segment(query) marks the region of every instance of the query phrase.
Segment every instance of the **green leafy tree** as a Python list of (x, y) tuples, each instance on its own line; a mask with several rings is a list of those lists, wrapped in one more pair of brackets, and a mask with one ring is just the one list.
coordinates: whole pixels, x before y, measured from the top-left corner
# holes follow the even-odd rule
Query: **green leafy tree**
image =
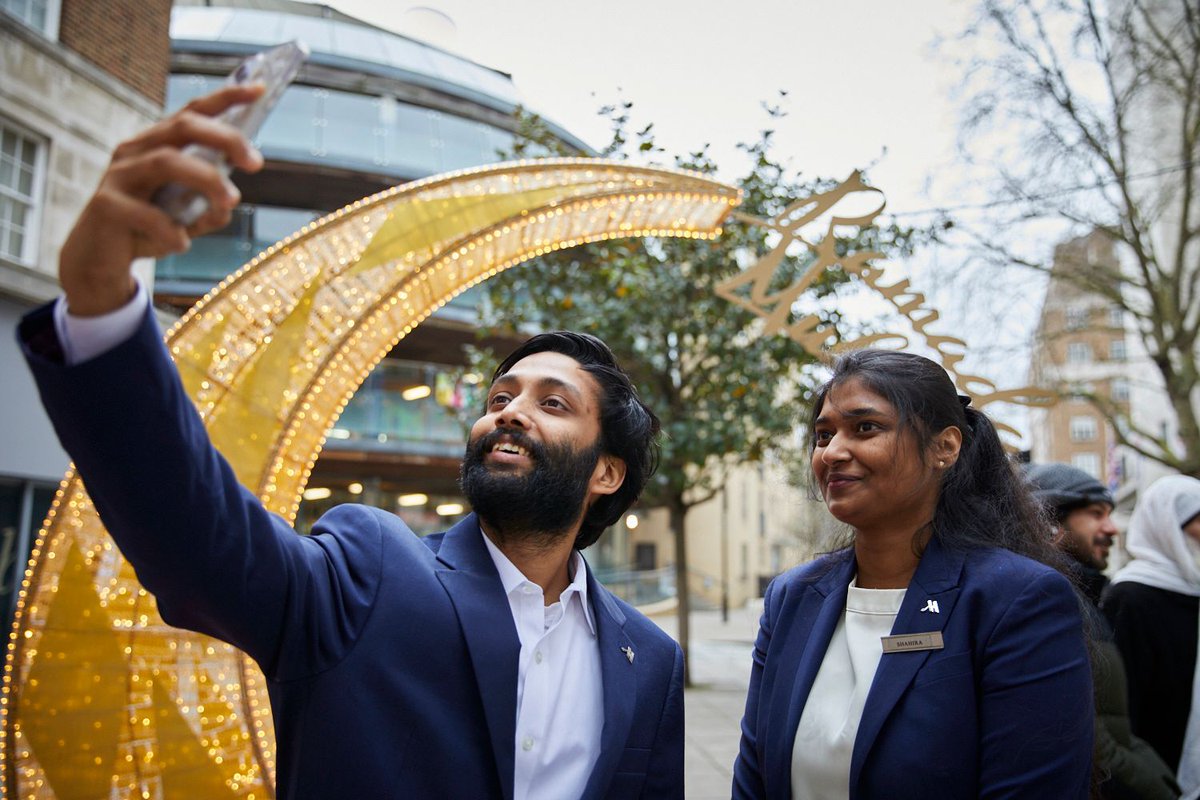
[[(758, 317), (718, 297), (714, 289), (771, 248), (764, 228), (730, 220), (717, 240), (627, 239), (591, 244), (553, 253), (487, 281), (483, 333), (492, 335), (519, 329), (570, 329), (595, 333), (613, 349), (646, 400), (664, 422), (660, 467), (642, 499), (644, 505), (667, 508), (674, 542), (680, 642), (687, 657), (689, 631), (687, 512), (721, 492), (731, 466), (761, 461), (770, 451), (794, 460), (793, 431), (810, 397), (813, 356), (784, 335), (762, 336)], [(751, 165), (738, 183), (746, 195), (741, 212), (764, 218), (772, 217), (798, 198), (833, 187), (834, 181), (801, 179), (776, 160), (771, 152), (772, 130), (763, 130), (754, 143), (741, 146)], [(612, 121), (613, 139), (601, 154), (608, 158), (666, 162), (675, 167), (713, 175), (718, 169), (706, 148), (664, 160), (651, 123), (630, 133), (630, 103), (623, 103), (600, 110)], [(536, 117), (522, 114), (515, 157), (561, 153)], [(788, 256), (775, 275), (776, 289), (795, 283), (812, 260), (805, 252)], [(907, 249), (911, 232), (892, 229), (871, 232), (873, 247), (894, 253)], [(847, 276), (831, 269), (809, 290), (818, 296), (830, 294)], [(865, 246), (850, 240), (838, 243), (840, 249)], [(783, 114), (778, 108), (766, 108), (770, 119)]]

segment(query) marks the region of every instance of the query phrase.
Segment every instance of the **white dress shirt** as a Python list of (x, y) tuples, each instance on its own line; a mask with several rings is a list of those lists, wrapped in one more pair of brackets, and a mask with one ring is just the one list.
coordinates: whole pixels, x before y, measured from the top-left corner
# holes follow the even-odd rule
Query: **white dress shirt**
[(128, 339), (134, 334), (149, 303), (149, 296), (139, 280), (135, 295), (125, 306), (103, 315), (92, 317), (81, 317), (70, 314), (65, 297), (60, 296), (53, 307), (54, 322), (66, 365), (73, 366), (102, 354)]
[(792, 764), (792, 796), (809, 800), (846, 800), (849, 795), (849, 774), (855, 740), (865, 703), (882, 654), (881, 636), (889, 636), (907, 589), (862, 590), (853, 579), (849, 585), (845, 613), (837, 625), (809, 694), (796, 732)]
[(542, 588), (527, 579), (486, 535), (482, 534), (506, 592), (520, 642), (515, 753), (514, 800), (562, 800), (581, 797), (599, 755), (603, 715), (603, 693), (599, 650), (594, 617), (587, 597), (586, 564), (577, 550), (571, 556), (572, 582), (553, 605), (545, 605)]
[[(554, 605), (545, 606), (543, 589), (526, 578), (495, 545), (480, 531), (501, 579), (520, 642), (515, 743), (514, 800), (560, 800), (581, 797), (599, 755), (603, 716), (603, 692), (598, 641), (592, 610), (588, 602), (586, 564), (580, 554), (573, 551), (569, 568), (573, 580)], [(54, 321), (67, 365), (76, 365), (106, 352), (133, 336), (150, 301), (140, 282), (135, 296), (126, 306), (99, 317), (78, 317), (70, 314), (64, 298), (60, 297), (54, 308)]]

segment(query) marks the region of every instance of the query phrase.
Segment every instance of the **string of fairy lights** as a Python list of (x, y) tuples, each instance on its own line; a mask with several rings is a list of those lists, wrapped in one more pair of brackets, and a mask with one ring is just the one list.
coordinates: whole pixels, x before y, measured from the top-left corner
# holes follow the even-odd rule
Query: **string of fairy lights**
[[(644, 236), (714, 238), (729, 211), (742, 201), (739, 191), (697, 174), (584, 159), (558, 159), (502, 165), (457, 173), (393, 189), (339, 210), (274, 246), (221, 283), (170, 330), (167, 340), (186, 387), (219, 449), (267, 507), (293, 519), (326, 432), (370, 371), (399, 340), (462, 290), (538, 255), (600, 239)], [(224, 643), (167, 627), (101, 524), (81, 482), (72, 470), (62, 482), (22, 583), (0, 691), (0, 771), (14, 797), (104, 796), (131, 798), (159, 797), (185, 769), (190, 793), (253, 799), (271, 796), (276, 745), (264, 677), (254, 662)], [(82, 618), (93, 621), (93, 650), (71, 639), (70, 627)]]

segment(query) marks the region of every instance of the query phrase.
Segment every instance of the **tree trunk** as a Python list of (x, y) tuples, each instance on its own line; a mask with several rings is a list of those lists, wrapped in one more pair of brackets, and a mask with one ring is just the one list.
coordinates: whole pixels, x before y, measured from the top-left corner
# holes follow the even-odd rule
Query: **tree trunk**
[(675, 545), (675, 579), (677, 595), (678, 640), (683, 652), (684, 676), (684, 687), (691, 687), (689, 656), (689, 636), (690, 602), (688, 587), (688, 560), (686, 542), (685, 515), (686, 509), (681, 498), (675, 497), (668, 501), (670, 525)]

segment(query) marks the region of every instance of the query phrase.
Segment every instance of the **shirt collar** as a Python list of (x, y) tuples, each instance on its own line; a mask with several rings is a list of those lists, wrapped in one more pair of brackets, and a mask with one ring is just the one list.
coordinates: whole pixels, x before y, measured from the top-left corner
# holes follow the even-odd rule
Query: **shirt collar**
[[(586, 562), (578, 550), (572, 550), (569, 566), (569, 571), (573, 577), (571, 582), (562, 593), (561, 597), (568, 605), (573, 597), (577, 597), (582, 607), (585, 619), (592, 634), (596, 636), (596, 627), (591, 605), (588, 601), (587, 570)], [(506, 596), (511, 596), (514, 590), (526, 583), (532, 583), (507, 557), (480, 528), (480, 534), (496, 567)]]

